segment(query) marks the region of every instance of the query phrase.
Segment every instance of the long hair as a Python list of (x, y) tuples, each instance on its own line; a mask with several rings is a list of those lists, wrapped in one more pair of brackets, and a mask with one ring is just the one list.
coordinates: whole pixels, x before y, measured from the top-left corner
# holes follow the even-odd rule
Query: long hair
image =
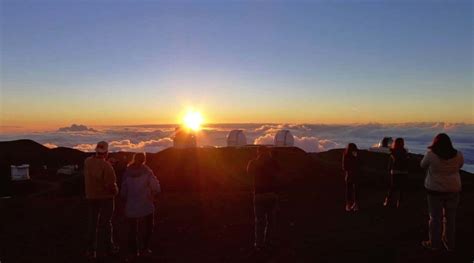
[(393, 142), (391, 146), (391, 150), (392, 152), (399, 151), (403, 151), (405, 150), (404, 145), (404, 139), (402, 138), (396, 138), (394, 142)]
[(439, 133), (441, 134), (436, 135), (433, 140), (432, 145), (428, 147), (434, 153), (439, 157), (446, 160), (450, 159), (456, 156), (457, 152), (457, 150), (453, 147), (452, 142), (450, 138), (447, 134), (443, 133)]
[(346, 148), (344, 152), (344, 155), (347, 156), (351, 154), (352, 152), (357, 151), (358, 151), (358, 149), (355, 143), (349, 143)]
[(145, 164), (146, 160), (146, 155), (147, 154), (139, 152), (141, 153), (135, 153), (132, 160), (128, 165), (128, 167), (137, 167), (142, 165)]

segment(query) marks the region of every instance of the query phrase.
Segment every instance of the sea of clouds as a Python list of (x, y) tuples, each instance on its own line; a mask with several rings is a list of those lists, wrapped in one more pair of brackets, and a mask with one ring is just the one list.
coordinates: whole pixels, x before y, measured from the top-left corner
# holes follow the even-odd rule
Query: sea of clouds
[[(285, 129), (290, 130), (294, 136), (296, 146), (308, 152), (319, 152), (337, 148), (343, 148), (350, 142), (354, 142), (362, 149), (367, 149), (380, 141), (383, 136), (403, 137), (410, 152), (423, 154), (435, 135), (441, 132), (445, 132), (452, 138), (455, 147), (464, 153), (466, 163), (464, 169), (474, 173), (474, 124), (424, 123), (384, 124), (371, 123), (367, 124), (337, 125), (313, 124), (216, 124), (208, 125), (201, 130), (198, 135), (198, 146), (225, 146), (228, 133), (232, 130), (237, 129), (243, 130), (247, 138), (247, 143), (262, 144), (273, 144), (274, 136), (278, 130)], [(0, 133), (0, 141), (23, 139), (31, 139), (51, 148), (60, 146), (73, 148), (84, 151), (93, 151), (97, 142), (101, 140), (109, 141), (111, 151), (134, 151), (157, 152), (172, 146), (175, 125), (108, 126), (98, 127), (88, 127), (84, 125), (74, 124), (68, 127), (61, 127), (54, 131), (19, 133)]]

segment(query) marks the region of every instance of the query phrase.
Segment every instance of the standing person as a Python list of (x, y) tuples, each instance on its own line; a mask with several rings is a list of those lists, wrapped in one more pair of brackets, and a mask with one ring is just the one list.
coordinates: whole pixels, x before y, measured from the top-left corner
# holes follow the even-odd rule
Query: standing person
[(429, 240), (423, 241), (422, 244), (425, 248), (432, 249), (439, 249), (443, 245), (449, 252), (455, 248), (455, 224), (456, 212), (459, 201), (459, 194), (461, 190), (461, 180), (459, 171), (465, 162), (462, 153), (454, 148), (448, 135), (441, 133), (434, 138), (432, 145), (428, 147), (429, 149), (424, 156), (421, 162), (421, 167), (427, 169), (424, 185), (426, 189), (427, 193), (429, 216)]
[(140, 256), (140, 244), (138, 234), (139, 222), (143, 221), (145, 225), (145, 232), (143, 238), (141, 254), (146, 255), (151, 254), (150, 243), (154, 226), (154, 196), (160, 192), (160, 185), (152, 170), (145, 164), (146, 160), (146, 153), (135, 153), (132, 161), (128, 166), (124, 174), (121, 189), (121, 197), (125, 199), (125, 213), (128, 218), (129, 224), (129, 243), (130, 259)]
[(391, 147), (390, 152), (391, 152), (389, 162), (388, 169), (390, 176), (390, 185), (385, 199), (383, 205), (386, 207), (388, 207), (392, 201), (393, 194), (398, 192), (398, 198), (396, 201), (396, 207), (399, 208), (401, 204), (402, 196), (403, 191), (404, 191), (408, 174), (408, 162), (409, 156), (407, 151), (404, 146), (404, 138), (396, 138)]
[(257, 150), (257, 158), (249, 162), (247, 168), (247, 173), (254, 178), (254, 201), (255, 223), (255, 240), (254, 247), (259, 250), (269, 245), (270, 242), (275, 230), (276, 220), (276, 213), (278, 198), (276, 186), (276, 177), (279, 170), (278, 164), (272, 156), (271, 152), (266, 146), (260, 146)]
[(346, 192), (346, 201), (345, 210), (349, 212), (350, 211), (359, 211), (358, 198), (358, 181), (361, 174), (361, 167), (362, 167), (356, 144), (352, 143), (349, 143), (346, 148), (343, 155), (343, 167), (342, 167), (345, 172)]
[(108, 142), (102, 141), (97, 144), (95, 149), (96, 155), (86, 158), (84, 165), (85, 188), (85, 192), (88, 205), (89, 216), (88, 225), (88, 246), (87, 257), (94, 259), (97, 257), (98, 237), (99, 232), (105, 231), (105, 238), (106, 248), (110, 254), (116, 254), (119, 248), (114, 244), (112, 218), (115, 206), (114, 199), (118, 192), (115, 173), (111, 164), (106, 160), (108, 153)]

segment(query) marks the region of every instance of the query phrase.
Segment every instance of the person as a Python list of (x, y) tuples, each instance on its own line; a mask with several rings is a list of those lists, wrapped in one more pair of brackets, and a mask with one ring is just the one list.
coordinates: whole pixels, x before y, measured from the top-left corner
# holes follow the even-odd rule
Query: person
[(424, 183), (427, 193), (427, 197), (429, 214), (429, 240), (422, 241), (422, 246), (429, 249), (435, 250), (444, 246), (449, 252), (455, 249), (455, 224), (456, 212), (459, 201), (459, 194), (461, 190), (461, 180), (459, 170), (463, 166), (464, 162), (463, 154), (454, 148), (448, 135), (444, 133), (440, 133), (434, 139), (432, 144), (420, 163), (421, 167), (426, 169), (426, 177)]
[(264, 146), (260, 146), (257, 150), (257, 158), (249, 161), (247, 168), (247, 173), (254, 178), (254, 201), (255, 223), (255, 241), (254, 246), (258, 251), (269, 245), (274, 234), (276, 222), (276, 214), (278, 198), (276, 186), (276, 176), (279, 171), (279, 167), (270, 150)]
[(401, 207), (402, 194), (404, 190), (408, 173), (408, 163), (409, 157), (408, 152), (405, 148), (403, 138), (396, 138), (391, 147), (390, 152), (389, 162), (388, 169), (390, 176), (390, 183), (388, 191), (383, 203), (383, 206), (386, 207), (390, 206), (394, 193), (399, 195), (396, 201), (396, 207), (399, 208)]
[(97, 258), (98, 238), (99, 232), (105, 231), (105, 236), (106, 248), (110, 254), (114, 254), (118, 253), (118, 248), (115, 244), (113, 236), (113, 231), (112, 218), (115, 206), (114, 197), (117, 195), (118, 191), (114, 169), (106, 159), (108, 155), (108, 142), (102, 141), (97, 143), (95, 150), (96, 155), (86, 158), (84, 164), (85, 192), (88, 209), (88, 228), (87, 232), (88, 238), (88, 248), (86, 256), (93, 259)]
[(346, 148), (343, 155), (343, 167), (342, 167), (345, 172), (346, 192), (346, 201), (345, 210), (349, 212), (350, 211), (359, 211), (358, 196), (358, 180), (361, 174), (361, 163), (356, 144), (352, 143), (349, 143)]
[[(150, 243), (154, 226), (154, 196), (161, 191), (159, 182), (151, 169), (145, 164), (146, 160), (146, 153), (136, 153), (124, 173), (121, 189), (121, 196), (125, 201), (125, 214), (128, 218), (129, 226), (129, 249), (130, 253), (129, 260), (141, 255), (147, 255), (151, 254)], [(142, 250), (140, 252), (140, 245), (138, 235), (139, 221), (144, 222), (145, 228), (143, 236)]]

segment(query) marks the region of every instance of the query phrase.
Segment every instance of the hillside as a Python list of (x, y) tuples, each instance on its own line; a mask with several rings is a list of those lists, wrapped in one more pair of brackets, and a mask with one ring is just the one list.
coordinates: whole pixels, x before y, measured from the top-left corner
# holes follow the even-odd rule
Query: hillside
[[(474, 178), (472, 174), (462, 173), (464, 189), (458, 212), (458, 252), (449, 254), (445, 252), (430, 253), (420, 247), (419, 242), (427, 236), (427, 216), (425, 195), (422, 184), (424, 176), (418, 165), (421, 156), (411, 155), (409, 186), (406, 190), (405, 201), (401, 209), (384, 209), (381, 204), (385, 194), (387, 183), (386, 169), (387, 155), (363, 151), (361, 155), (364, 161), (364, 174), (360, 189), (361, 211), (357, 213), (344, 212), (344, 182), (341, 167), (342, 150), (333, 150), (321, 153), (306, 153), (296, 148), (275, 148), (275, 156), (283, 169), (278, 178), (280, 188), (279, 237), (272, 253), (255, 254), (251, 248), (253, 231), (252, 180), (245, 173), (246, 164), (255, 154), (256, 148), (204, 148), (179, 150), (170, 148), (161, 152), (147, 154), (148, 163), (162, 184), (163, 192), (157, 200), (157, 229), (154, 235), (153, 248), (156, 254), (148, 262), (187, 262), (191, 261), (210, 262), (407, 262), (471, 262), (474, 252), (472, 223), (474, 216), (472, 205), (474, 201)], [(86, 209), (82, 194), (82, 176), (54, 177), (56, 188), (39, 196), (32, 197), (24, 196), (0, 201), (3, 213), (0, 219), (0, 260), (7, 262), (81, 262), (86, 218)], [(80, 164), (88, 154), (70, 149), (45, 149), (32, 142), (21, 141), (22, 149), (30, 152), (23, 156), (18, 153), (10, 155), (13, 161), (52, 165), (65, 164)], [(117, 239), (121, 246), (126, 246), (127, 225), (119, 198), (114, 222)], [(123, 152), (110, 154), (120, 181), (120, 175), (133, 154)], [(10, 149), (19, 149), (13, 143), (9, 143)], [(25, 159), (42, 155), (40, 159)], [(105, 262), (117, 262), (116, 258)], [(43, 178), (32, 181), (44, 182)]]

